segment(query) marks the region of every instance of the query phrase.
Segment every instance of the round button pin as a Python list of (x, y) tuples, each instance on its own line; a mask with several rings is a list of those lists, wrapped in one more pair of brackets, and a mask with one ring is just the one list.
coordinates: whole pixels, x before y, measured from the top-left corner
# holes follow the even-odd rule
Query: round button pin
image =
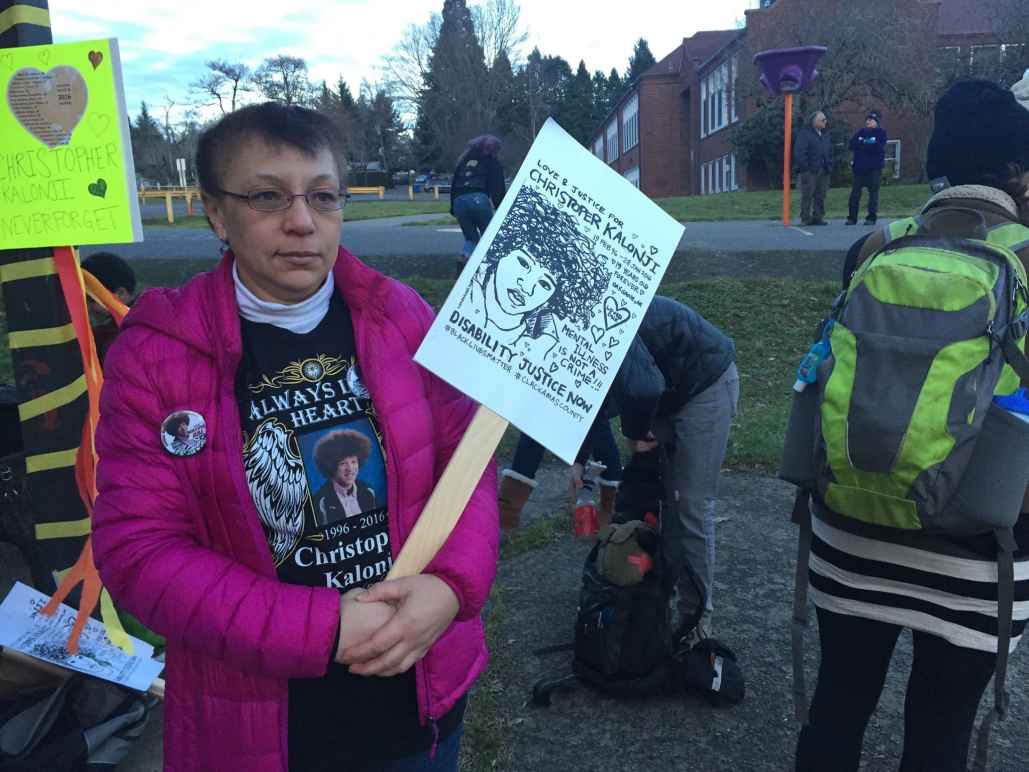
[(162, 423), (160, 433), (161, 441), (164, 448), (171, 456), (186, 457), (194, 455), (200, 451), (206, 444), (207, 434), (206, 422), (202, 415), (194, 411), (184, 410), (171, 413)]

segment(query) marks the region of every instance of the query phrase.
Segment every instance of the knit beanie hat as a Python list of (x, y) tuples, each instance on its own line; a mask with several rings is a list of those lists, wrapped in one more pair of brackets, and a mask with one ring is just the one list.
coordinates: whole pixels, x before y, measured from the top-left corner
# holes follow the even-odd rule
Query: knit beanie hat
[(1019, 103), (1029, 111), (1029, 69), (1027, 69), (1024, 74), (1022, 79), (1011, 87), (1012, 92)]
[(866, 120), (869, 119), (876, 121), (877, 124), (881, 124), (880, 112), (872, 110), (874, 111), (869, 111), (866, 117)]
[(934, 131), (928, 147), (926, 171), (930, 179), (946, 177), (951, 185), (982, 184), (988, 179), (1002, 178), (1010, 173), (1009, 164), (1019, 164), (1023, 170), (1029, 171), (1029, 111), (1019, 103), (1014, 93), (990, 81), (970, 80), (956, 83), (936, 103)]

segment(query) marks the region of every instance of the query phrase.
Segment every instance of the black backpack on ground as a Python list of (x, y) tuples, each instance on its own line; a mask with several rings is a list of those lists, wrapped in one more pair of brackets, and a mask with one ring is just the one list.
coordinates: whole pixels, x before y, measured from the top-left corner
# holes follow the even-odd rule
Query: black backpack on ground
[(711, 638), (690, 649), (680, 641), (697, 627), (704, 605), (702, 591), (693, 571), (685, 567), (698, 598), (696, 615), (679, 626), (674, 591), (677, 577), (665, 567), (660, 546), (660, 518), (665, 494), (660, 477), (661, 458), (658, 452), (635, 455), (626, 469), (618, 497), (616, 521), (602, 533), (585, 560), (575, 625), (574, 643), (538, 649), (538, 655), (571, 650), (573, 654), (571, 673), (540, 679), (533, 687), (532, 704), (549, 707), (553, 690), (582, 682), (599, 691), (617, 697), (644, 697), (675, 694), (691, 689), (706, 693), (714, 689), (719, 704), (733, 704), (743, 699), (743, 679), (730, 649)]

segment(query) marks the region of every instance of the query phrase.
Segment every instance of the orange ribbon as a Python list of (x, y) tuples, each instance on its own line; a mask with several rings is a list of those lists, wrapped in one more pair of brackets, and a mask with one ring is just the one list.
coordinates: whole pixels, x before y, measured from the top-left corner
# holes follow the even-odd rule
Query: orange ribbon
[[(99, 397), (103, 379), (86, 303), (86, 292), (107, 308), (119, 327), (128, 309), (94, 277), (80, 269), (75, 251), (70, 247), (54, 248), (53, 256), (55, 267), (80, 349), (88, 396), (88, 414), (83, 426), (80, 445), (76, 454), (75, 475), (78, 490), (87, 513), (91, 518), (96, 495), (96, 472), (97, 458), (94, 441), (99, 415)], [(68, 570), (56, 591), (40, 613), (52, 615), (61, 603), (81, 581), (83, 585), (77, 616), (67, 643), (68, 653), (77, 654), (80, 635), (100, 599), (102, 584), (93, 560), (91, 538), (87, 537), (77, 562)]]

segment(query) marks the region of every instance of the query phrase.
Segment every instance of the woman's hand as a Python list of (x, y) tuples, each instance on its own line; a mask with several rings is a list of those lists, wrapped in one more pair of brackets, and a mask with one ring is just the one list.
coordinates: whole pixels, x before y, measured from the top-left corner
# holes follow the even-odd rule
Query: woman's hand
[(335, 657), (336, 662), (343, 663), (342, 653), (346, 648), (354, 646), (367, 640), (388, 623), (397, 610), (386, 602), (357, 602), (357, 598), (367, 593), (366, 589), (356, 588), (341, 595), (340, 630), (339, 641)]
[(450, 624), (460, 609), (458, 598), (447, 584), (437, 577), (426, 574), (401, 579), (381, 582), (355, 599), (356, 604), (379, 606), (385, 603), (395, 607), (395, 615), (368, 640), (344, 647), (341, 640), (342, 661), (349, 666), (352, 673), (365, 676), (392, 676), (406, 671), (420, 660)]

